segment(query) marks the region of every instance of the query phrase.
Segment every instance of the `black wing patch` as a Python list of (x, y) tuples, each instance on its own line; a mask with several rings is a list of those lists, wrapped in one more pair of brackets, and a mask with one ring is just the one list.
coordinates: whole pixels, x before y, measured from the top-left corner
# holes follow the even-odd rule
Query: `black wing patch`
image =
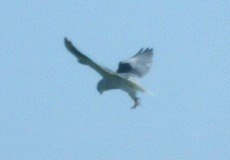
[(153, 49), (149, 48), (145, 49), (138, 50), (140, 51), (132, 57), (125, 61), (121, 61), (118, 66), (117, 73), (120, 74), (121, 74), (127, 78), (132, 77), (142, 77), (149, 72), (152, 62), (153, 53)]
[(131, 64), (127, 63), (123, 63), (121, 62), (120, 61), (119, 66), (116, 72), (119, 73), (126, 73), (132, 71), (132, 67)]

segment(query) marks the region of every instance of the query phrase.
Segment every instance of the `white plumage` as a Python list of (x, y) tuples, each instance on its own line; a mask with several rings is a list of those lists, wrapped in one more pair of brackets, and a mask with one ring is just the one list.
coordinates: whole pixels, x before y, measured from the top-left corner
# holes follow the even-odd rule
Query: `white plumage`
[(125, 61), (120, 62), (118, 67), (117, 72), (112, 71), (107, 68), (101, 66), (92, 61), (92, 60), (75, 48), (71, 42), (66, 38), (64, 40), (66, 48), (75, 56), (77, 57), (78, 61), (82, 64), (87, 65), (89, 66), (100, 74), (103, 78), (103, 79), (98, 82), (97, 89), (101, 94), (105, 91), (107, 91), (113, 89), (120, 89), (128, 93), (131, 98), (133, 99), (134, 103), (133, 107), (131, 108), (135, 108), (140, 104), (139, 102), (139, 98), (135, 95), (137, 95), (137, 91), (141, 92), (145, 92), (145, 90), (140, 86), (136, 83), (131, 80), (130, 78), (135, 77), (142, 77), (149, 72), (151, 67), (153, 54), (153, 49), (148, 48), (144, 50), (142, 48), (139, 52), (129, 59)]

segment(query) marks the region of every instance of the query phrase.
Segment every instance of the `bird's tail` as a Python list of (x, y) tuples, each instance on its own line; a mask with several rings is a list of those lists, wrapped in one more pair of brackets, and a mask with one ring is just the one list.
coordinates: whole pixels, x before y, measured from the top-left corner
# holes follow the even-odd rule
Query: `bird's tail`
[(152, 91), (148, 90), (145, 90), (145, 93), (149, 94), (147, 95), (155, 96), (155, 95)]
[(141, 92), (145, 92), (145, 89), (136, 83), (130, 80), (129, 81), (132, 87)]
[(130, 83), (132, 87), (139, 91), (144, 93), (144, 92), (148, 94), (149, 95), (154, 96), (155, 94), (151, 91), (147, 89), (148, 90), (145, 89), (141, 86), (135, 82), (131, 80), (129, 80)]

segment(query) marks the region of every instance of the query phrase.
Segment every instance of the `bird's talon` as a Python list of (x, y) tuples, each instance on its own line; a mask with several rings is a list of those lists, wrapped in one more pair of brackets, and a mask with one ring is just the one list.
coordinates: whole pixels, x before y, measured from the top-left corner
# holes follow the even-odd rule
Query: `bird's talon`
[(139, 98), (135, 98), (135, 103), (133, 107), (131, 107), (131, 109), (135, 109), (136, 107), (140, 105), (139, 100)]

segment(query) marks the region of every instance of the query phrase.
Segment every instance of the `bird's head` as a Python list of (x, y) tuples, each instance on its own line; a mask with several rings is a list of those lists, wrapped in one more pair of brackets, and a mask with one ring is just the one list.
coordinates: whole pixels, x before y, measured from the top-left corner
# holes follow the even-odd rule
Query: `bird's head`
[(106, 79), (103, 79), (99, 81), (97, 85), (97, 89), (100, 94), (101, 94), (105, 91), (107, 90), (107, 85), (105, 84), (107, 84), (105, 80)]

